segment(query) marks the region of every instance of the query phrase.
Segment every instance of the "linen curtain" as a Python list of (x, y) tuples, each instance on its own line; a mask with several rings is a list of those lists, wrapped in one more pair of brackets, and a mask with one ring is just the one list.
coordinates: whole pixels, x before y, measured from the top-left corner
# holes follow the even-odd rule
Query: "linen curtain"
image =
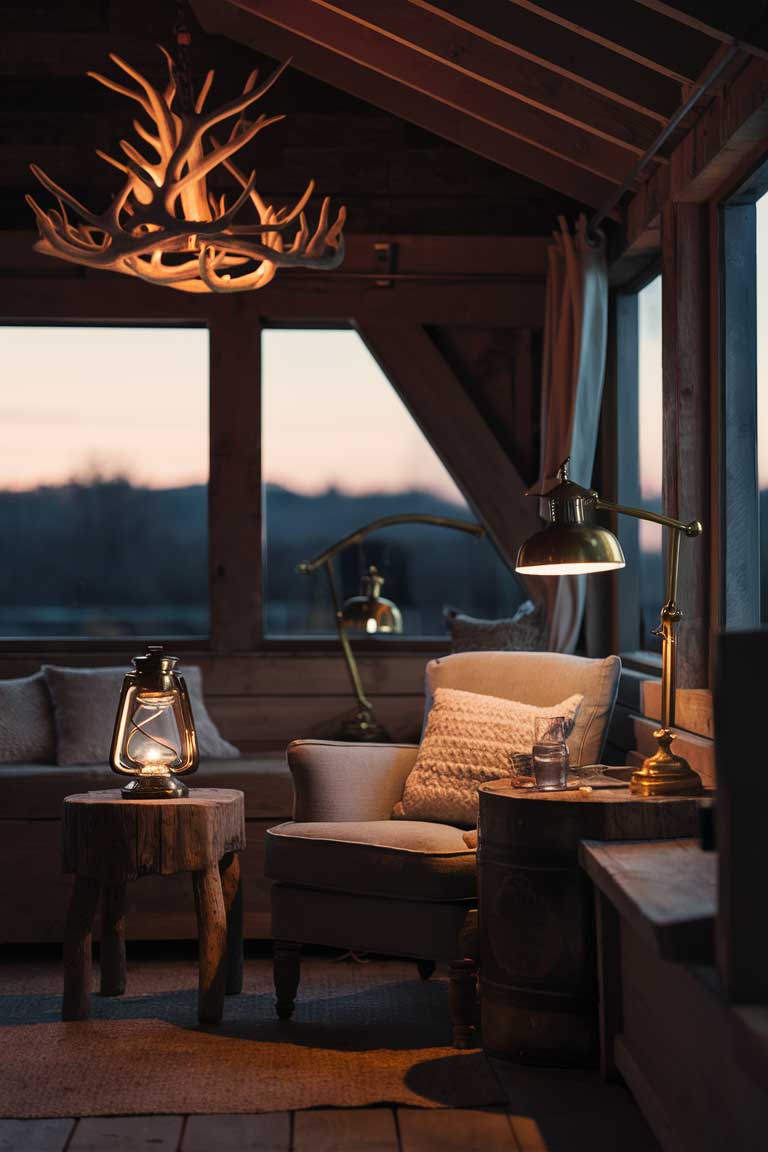
[[(573, 233), (563, 216), (558, 219), (560, 228), (548, 250), (548, 264), (542, 374), (541, 442), (539, 492), (544, 493), (553, 485), (558, 467), (570, 455), (570, 477), (578, 483), (590, 487), (597, 439), (605, 371), (608, 304), (608, 286), (604, 241), (587, 236), (587, 219), (581, 215)], [(547, 610), (548, 646), (552, 651), (572, 652), (576, 645), (584, 611), (586, 580), (585, 576), (538, 577), (545, 586), (544, 595)]]

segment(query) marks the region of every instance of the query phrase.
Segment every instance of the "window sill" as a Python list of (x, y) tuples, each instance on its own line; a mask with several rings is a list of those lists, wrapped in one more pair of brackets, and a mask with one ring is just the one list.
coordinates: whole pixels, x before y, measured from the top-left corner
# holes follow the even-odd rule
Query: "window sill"
[(653, 677), (660, 677), (662, 667), (661, 654), (642, 650), (633, 651), (620, 653), (623, 668)]

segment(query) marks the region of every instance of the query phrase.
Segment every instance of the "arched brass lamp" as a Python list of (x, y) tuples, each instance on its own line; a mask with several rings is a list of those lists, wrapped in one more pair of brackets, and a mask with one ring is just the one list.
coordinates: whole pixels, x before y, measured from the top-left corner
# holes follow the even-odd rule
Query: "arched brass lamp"
[(700, 521), (684, 522), (645, 510), (627, 507), (601, 499), (596, 491), (584, 488), (570, 480), (568, 473), (569, 459), (565, 459), (557, 474), (557, 484), (540, 498), (548, 525), (525, 541), (517, 553), (516, 572), (528, 575), (550, 575), (589, 574), (625, 567), (625, 559), (619, 542), (612, 532), (594, 523), (590, 518), (593, 509), (604, 509), (662, 525), (670, 530), (667, 573), (666, 601), (662, 607), (660, 628), (653, 632), (662, 639), (661, 726), (654, 734), (659, 747), (631, 777), (630, 790), (643, 796), (696, 794), (702, 791), (701, 779), (684, 759), (671, 752), (675, 710), (675, 632), (683, 615), (676, 602), (681, 535), (694, 538), (702, 533)]
[(460, 531), (479, 537), (486, 532), (481, 525), (462, 520), (425, 514), (404, 514), (378, 518), (341, 539), (311, 560), (298, 566), (297, 572), (307, 575), (322, 567), (326, 573), (334, 609), (337, 632), (357, 703), (356, 715), (342, 725), (339, 735), (341, 739), (357, 742), (386, 742), (389, 736), (377, 721), (370, 700), (366, 697), (350, 640), (350, 634), (364, 634), (372, 636), (402, 633), (402, 614), (394, 602), (380, 595), (384, 579), (375, 566), (370, 566), (362, 578), (360, 595), (352, 597), (341, 604), (332, 565), (334, 557), (379, 529), (404, 524), (423, 524)]

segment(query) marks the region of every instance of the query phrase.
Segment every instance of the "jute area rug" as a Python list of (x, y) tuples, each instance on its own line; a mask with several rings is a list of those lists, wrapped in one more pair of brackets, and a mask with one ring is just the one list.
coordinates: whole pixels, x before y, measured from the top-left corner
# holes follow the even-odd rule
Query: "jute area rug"
[(0, 1117), (18, 1118), (148, 1114), (224, 1114), (300, 1110), (318, 1106), (351, 1107), (388, 1103), (425, 1107), (473, 1107), (503, 1103), (505, 1097), (481, 1051), (457, 1051), (450, 1046), (446, 981), (438, 976), (422, 983), (412, 964), (377, 960), (364, 965), (311, 956), (304, 959), (295, 1019), (284, 1024), (274, 1018), (270, 962), (261, 959), (247, 961), (244, 994), (226, 999), (224, 1021), (216, 1027), (199, 1027), (196, 1017), (196, 967), (191, 961), (129, 963), (127, 995), (116, 999), (93, 995), (91, 1020), (65, 1024), (60, 1021), (60, 969), (55, 965), (0, 968)]

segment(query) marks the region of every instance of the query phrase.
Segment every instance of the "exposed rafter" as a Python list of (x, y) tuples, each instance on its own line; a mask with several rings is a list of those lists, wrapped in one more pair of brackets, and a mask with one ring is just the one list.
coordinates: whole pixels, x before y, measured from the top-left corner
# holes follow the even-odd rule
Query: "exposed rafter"
[(291, 54), (295, 66), (304, 72), (524, 176), (559, 192), (580, 203), (595, 206), (604, 200), (615, 183), (567, 161), (559, 156), (515, 136), (448, 104), (434, 100), (430, 95), (404, 85), (386, 75), (234, 6), (217, 0), (192, 0), (196, 13), (206, 31), (223, 34), (279, 59)]

